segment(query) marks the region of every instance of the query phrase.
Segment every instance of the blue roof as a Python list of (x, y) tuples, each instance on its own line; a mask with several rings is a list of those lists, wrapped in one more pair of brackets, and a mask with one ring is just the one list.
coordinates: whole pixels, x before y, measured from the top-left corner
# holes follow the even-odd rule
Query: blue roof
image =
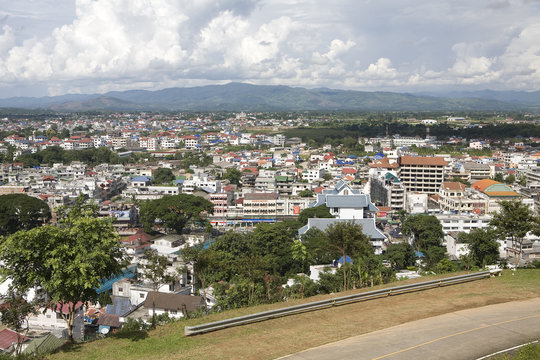
[[(347, 254), (345, 257), (345, 262), (347, 263), (351, 263), (352, 265), (353, 261)], [(343, 264), (343, 256), (339, 258), (337, 262)]]
[(129, 311), (131, 310), (132, 305), (130, 299), (126, 298), (117, 297), (113, 297), (113, 304), (110, 304), (106, 306), (106, 308), (105, 312), (108, 314), (116, 315), (121, 316), (125, 314)]
[(415, 256), (418, 257), (425, 257), (424, 253), (420, 251), (415, 250)]
[(113, 283), (124, 278), (134, 278), (135, 276), (136, 270), (136, 266), (132, 266), (123, 270), (122, 274), (119, 275), (108, 279), (104, 279), (100, 286), (101, 287), (96, 288), (96, 292), (99, 294), (107, 291), (111, 291)]
[(134, 177), (134, 178), (130, 180), (133, 182), (148, 182), (152, 180), (149, 177), (145, 176), (139, 176), (138, 177)]

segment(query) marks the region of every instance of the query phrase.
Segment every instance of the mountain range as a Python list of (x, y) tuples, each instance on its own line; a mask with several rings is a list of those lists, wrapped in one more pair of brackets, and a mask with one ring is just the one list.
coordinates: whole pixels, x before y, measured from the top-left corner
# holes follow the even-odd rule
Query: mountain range
[(49, 97), (14, 97), (0, 100), (0, 108), (13, 108), (63, 112), (68, 111), (208, 111), (337, 111), (491, 111), (540, 111), (540, 91), (532, 92), (510, 91), (495, 91), (489, 90), (469, 92), (423, 93), (371, 92), (322, 88), (308, 89), (299, 87), (256, 85), (240, 83), (230, 83), (225, 85), (213, 85), (185, 88), (170, 88), (156, 91), (138, 90), (108, 92), (104, 94), (72, 95), (65, 95)]

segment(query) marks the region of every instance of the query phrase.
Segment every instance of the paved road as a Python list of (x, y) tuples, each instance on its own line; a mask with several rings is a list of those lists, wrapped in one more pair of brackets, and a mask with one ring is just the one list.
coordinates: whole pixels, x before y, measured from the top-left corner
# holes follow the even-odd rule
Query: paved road
[[(531, 341), (540, 339), (540, 298), (530, 300), (507, 303), (460, 311), (408, 323), (335, 342), (282, 358), (288, 360), (350, 359), (393, 360), (446, 359), (458, 360), (463, 359), (476, 359), (487, 354)], [(340, 331), (334, 328), (327, 331)]]

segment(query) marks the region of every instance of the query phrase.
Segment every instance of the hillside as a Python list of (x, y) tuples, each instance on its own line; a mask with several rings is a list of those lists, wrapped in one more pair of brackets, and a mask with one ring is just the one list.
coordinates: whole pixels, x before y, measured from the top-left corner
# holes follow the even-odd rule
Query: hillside
[[(451, 95), (444, 97), (388, 92), (369, 92), (346, 90), (336, 90), (324, 88), (314, 89), (307, 89), (299, 87), (254, 85), (238, 83), (230, 83), (225, 85), (214, 85), (186, 88), (172, 88), (154, 91), (138, 90), (109, 92), (101, 95), (66, 95), (54, 97), (30, 98), (16, 98), (0, 99), (0, 107), (35, 109), (46, 109), (56, 111), (86, 111), (99, 110), (122, 111), (159, 110), (195, 111), (304, 111), (308, 110), (325, 111), (343, 110), (358, 111), (503, 111), (535, 110), (537, 106), (532, 100), (522, 101), (516, 94), (482, 98), (473, 94), (465, 94), (461, 97)], [(529, 99), (536, 95), (524, 93), (522, 97)]]
[[(532, 298), (540, 296), (540, 270), (519, 270), (514, 277), (509, 270), (503, 276), (451, 286), (352, 304), (275, 319), (192, 337), (184, 337), (183, 332), (184, 326), (203, 323), (284, 306), (284, 304), (265, 305), (213, 314), (208, 317), (177, 322), (160, 327), (149, 333), (147, 337), (132, 337), (118, 335), (65, 350), (51, 356), (50, 359), (96, 359), (109, 358), (113, 354), (120, 359), (240, 359), (271, 359), (327, 343), (411, 321), (464, 309), (517, 300)], [(339, 295), (334, 294), (301, 300), (295, 300), (285, 305), (318, 300)]]

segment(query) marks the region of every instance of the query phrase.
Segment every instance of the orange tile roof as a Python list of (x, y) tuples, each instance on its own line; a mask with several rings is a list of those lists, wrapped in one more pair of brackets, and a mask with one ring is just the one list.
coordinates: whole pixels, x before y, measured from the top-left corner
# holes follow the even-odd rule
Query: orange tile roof
[(442, 157), (423, 157), (405, 156), (401, 156), (400, 161), (401, 165), (416, 165), (439, 166), (444, 166), (448, 165), (448, 161), (447, 163)]
[(484, 192), (486, 188), (487, 188), (492, 185), (496, 184), (500, 183), (499, 182), (489, 179), (481, 179), (483, 180), (479, 180), (473, 184), (472, 183), (472, 187), (479, 191)]
[(517, 193), (512, 191), (489, 191), (485, 192), (485, 194), (491, 197), (517, 197), (521, 196)]

